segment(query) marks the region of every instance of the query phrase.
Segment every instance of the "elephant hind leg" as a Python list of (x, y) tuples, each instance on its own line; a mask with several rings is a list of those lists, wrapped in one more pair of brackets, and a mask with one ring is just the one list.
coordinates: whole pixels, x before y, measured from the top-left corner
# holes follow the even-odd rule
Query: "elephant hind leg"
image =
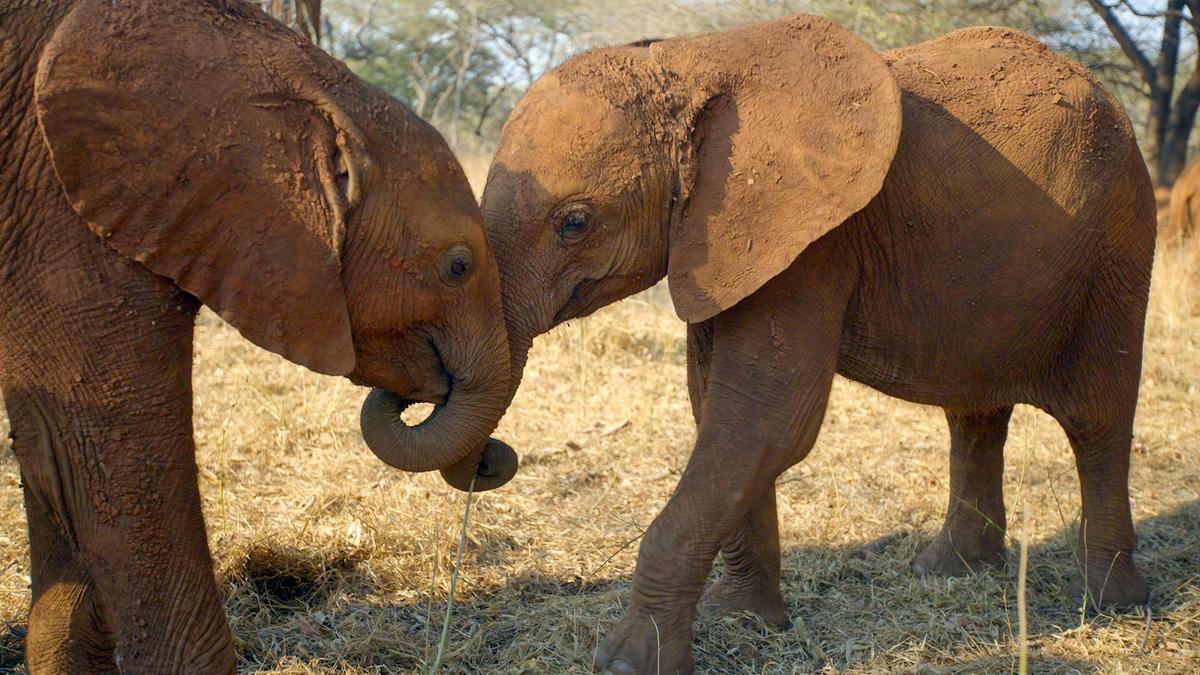
[(1078, 605), (1086, 604), (1096, 608), (1140, 605), (1148, 600), (1147, 586), (1132, 558), (1136, 542), (1129, 495), (1128, 478), (1133, 432), (1134, 404), (1137, 389), (1135, 383), (1126, 386), (1130, 394), (1128, 402), (1120, 409), (1103, 410), (1108, 406), (1078, 405), (1052, 412), (1066, 432), (1074, 453), (1080, 482), (1082, 506), (1077, 541), (1079, 565), (1069, 592), (1071, 599)]
[(1132, 438), (1133, 409), (1131, 405), (1128, 414), (1104, 421), (1084, 415), (1061, 414), (1055, 415), (1066, 432), (1074, 452), (1080, 482), (1082, 509), (1077, 540), (1079, 565), (1069, 595), (1076, 604), (1087, 604), (1093, 607), (1118, 607), (1144, 604), (1148, 598), (1147, 586), (1132, 558), (1136, 542), (1129, 498), (1128, 477)]
[(955, 576), (989, 567), (1003, 567), (1006, 519), (1003, 491), (1003, 452), (1012, 405), (981, 411), (945, 410), (951, 436), (949, 504), (943, 528), (937, 536), (912, 562), (913, 569), (919, 573), (933, 573)]
[(782, 628), (789, 628), (791, 624), (780, 588), (781, 563), (776, 491), (774, 483), (758, 494), (750, 504), (746, 514), (734, 533), (721, 547), (724, 569), (721, 578), (706, 594), (704, 601), (726, 612), (750, 611), (768, 624)]
[(26, 487), (25, 498), (31, 550), (33, 593), (26, 650), (27, 669), (34, 673), (119, 673), (114, 658), (114, 643), (90, 577), (71, 549), (69, 542), (59, 531), (35, 496)]
[(1129, 495), (1129, 473), (1135, 415), (1141, 374), (1143, 329), (1148, 290), (1149, 248), (1121, 260), (1114, 255), (1093, 289), (1078, 332), (1046, 394), (1044, 408), (1062, 425), (1074, 452), (1080, 483), (1082, 505), (1078, 541), (1079, 568), (1071, 590), (1072, 600), (1095, 607), (1140, 605), (1148, 599), (1147, 586), (1131, 558), (1136, 544)]

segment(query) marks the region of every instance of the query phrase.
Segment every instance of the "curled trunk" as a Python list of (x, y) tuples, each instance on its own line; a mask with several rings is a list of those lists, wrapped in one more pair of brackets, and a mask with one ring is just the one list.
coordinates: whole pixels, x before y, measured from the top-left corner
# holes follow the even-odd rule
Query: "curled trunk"
[(519, 467), (519, 461), (516, 452), (507, 444), (496, 439), (489, 438), (479, 453), (472, 453), (462, 460), (448, 467), (442, 468), (440, 472), (443, 479), (454, 488), (464, 491), (472, 489), (476, 491), (486, 491), (502, 486), (514, 477)]
[(467, 371), (485, 374), (464, 380), (454, 377), (456, 363), (446, 362), (453, 383), (444, 403), (435, 407), (433, 413), (421, 423), (411, 426), (400, 419), (403, 411), (415, 402), (393, 392), (381, 389), (373, 389), (364, 402), (360, 418), (361, 431), (366, 444), (380, 460), (392, 467), (411, 472), (441, 470), (453, 487), (466, 490), (475, 475), (477, 490), (491, 489), (504, 484), (516, 473), (516, 454), (508, 445), (489, 437), (504, 412), (510, 393), (507, 377), (508, 365), (508, 346), (502, 340), (497, 347), (489, 351), (485, 366)]
[[(464, 491), (471, 489), (471, 480), (475, 480), (474, 491), (490, 490), (505, 484), (514, 476), (519, 467), (518, 457), (510, 446), (495, 439), (489, 439), (484, 446), (458, 462), (440, 470), (443, 479), (454, 488)], [(511, 339), (511, 366), (507, 396), (503, 403), (505, 409), (510, 405), (520, 384), (533, 339), (525, 336), (530, 332), (521, 328)]]

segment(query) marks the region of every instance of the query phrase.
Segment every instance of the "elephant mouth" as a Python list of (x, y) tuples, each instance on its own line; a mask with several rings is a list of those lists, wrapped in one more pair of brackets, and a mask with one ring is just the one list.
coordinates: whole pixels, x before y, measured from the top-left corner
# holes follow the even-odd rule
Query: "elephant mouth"
[(445, 405), (454, 387), (455, 375), (448, 368), (435, 340), (430, 336), (424, 336), (427, 346), (435, 361), (438, 374), (431, 385), (426, 385), (419, 389), (404, 394), (403, 398), (411, 404), (423, 403), (432, 404), (436, 409)]
[(554, 325), (585, 316), (595, 311), (589, 309), (597, 280), (591, 279), (585, 279), (574, 286), (571, 293), (566, 302), (554, 317)]
[[(644, 286), (640, 284), (647, 276), (639, 274), (623, 274), (611, 274), (597, 278), (587, 278), (576, 284), (567, 300), (555, 316), (551, 327), (567, 321), (588, 316), (604, 306), (629, 295), (628, 289), (632, 286), (637, 285), (636, 291)], [(643, 287), (652, 286), (652, 281)]]

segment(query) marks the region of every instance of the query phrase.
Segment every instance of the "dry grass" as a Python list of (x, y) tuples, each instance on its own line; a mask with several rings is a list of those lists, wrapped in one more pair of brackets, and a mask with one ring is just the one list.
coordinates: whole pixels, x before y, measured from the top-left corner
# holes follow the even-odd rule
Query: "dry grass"
[[(1071, 452), (1057, 424), (1038, 411), (1019, 407), (1011, 426), (1006, 477), (1012, 542), (1010, 570), (955, 579), (921, 578), (908, 572), (908, 561), (938, 529), (947, 498), (947, 436), (941, 412), (892, 399), (839, 379), (820, 439), (811, 457), (779, 480), (785, 595), (796, 626), (787, 631), (768, 630), (751, 618), (702, 616), (695, 631), (698, 666), (705, 672), (990, 672), (1015, 670), (1017, 662), (1017, 537), (1029, 544), (1030, 672), (1197, 672), (1200, 668), (1200, 294), (1181, 255), (1164, 250), (1156, 273), (1132, 478), (1133, 501), (1140, 537), (1138, 560), (1155, 593), (1153, 613), (1082, 615), (1069, 609), (1063, 594), (1075, 564), (1070, 543), (1079, 503)], [(195, 373), (200, 479), (216, 566), (243, 670), (275, 672), (406, 672), (433, 660), (465, 498), (432, 475), (409, 475), (387, 469), (370, 455), (357, 434), (357, 409), (364, 393), (341, 380), (316, 376), (256, 348), (206, 312), (199, 324)], [(588, 670), (596, 638), (621, 614), (636, 556), (636, 539), (668, 497), (685, 462), (694, 433), (685, 387), (683, 328), (654, 291), (539, 339), (519, 397), (499, 433), (523, 453), (523, 470), (508, 487), (477, 496), (446, 664), (454, 672), (574, 672)], [(28, 602), (28, 557), (16, 462), (4, 451), (0, 463), (0, 623), (19, 627), (0, 640), (0, 667), (19, 667), (19, 637)]]

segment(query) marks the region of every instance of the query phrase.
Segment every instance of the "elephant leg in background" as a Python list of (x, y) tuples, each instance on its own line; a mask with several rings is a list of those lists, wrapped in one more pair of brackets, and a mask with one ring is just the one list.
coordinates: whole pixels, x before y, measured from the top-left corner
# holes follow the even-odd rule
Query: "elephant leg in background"
[[(720, 549), (724, 567), (721, 579), (709, 590), (704, 600), (727, 612), (750, 611), (769, 624), (786, 628), (790, 623), (780, 589), (780, 574), (781, 564), (775, 487), (773, 483), (751, 503), (743, 521)], [(696, 423), (700, 422), (712, 353), (713, 321), (689, 324), (687, 331), (689, 395)]]
[(32, 673), (119, 673), (113, 657), (113, 640), (103, 616), (103, 611), (88, 572), (75, 556), (69, 541), (51, 520), (43, 506), (31, 492), (25, 488), (25, 505), (29, 529), (32, 575), (32, 597), (27, 648), (27, 668)]
[(943, 528), (934, 540), (913, 561), (913, 569), (920, 573), (936, 573), (948, 575), (960, 575), (989, 566), (1002, 567), (1004, 563), (1004, 544), (1006, 520), (1003, 490), (1004, 447), (1013, 406), (983, 411), (945, 411), (951, 437), (949, 504)]
[(829, 246), (816, 245), (806, 252), (792, 268), (734, 307), (714, 317), (712, 358), (696, 445), (675, 493), (649, 528), (640, 546), (632, 596), (624, 618), (611, 629), (597, 652), (596, 665), (616, 673), (692, 672), (692, 627), (696, 605), (717, 551), (746, 520), (747, 513), (771, 488), (778, 475), (805, 457), (817, 438), (835, 371), (843, 317), (856, 271), (831, 259)]
[(742, 521), (731, 536), (721, 547), (721, 556), (724, 562), (723, 574), (706, 596), (706, 600), (727, 612), (747, 611), (756, 615), (766, 623), (779, 628), (788, 628), (791, 624), (780, 588), (781, 574), (781, 557), (778, 525), (776, 488), (773, 482), (752, 500)]

